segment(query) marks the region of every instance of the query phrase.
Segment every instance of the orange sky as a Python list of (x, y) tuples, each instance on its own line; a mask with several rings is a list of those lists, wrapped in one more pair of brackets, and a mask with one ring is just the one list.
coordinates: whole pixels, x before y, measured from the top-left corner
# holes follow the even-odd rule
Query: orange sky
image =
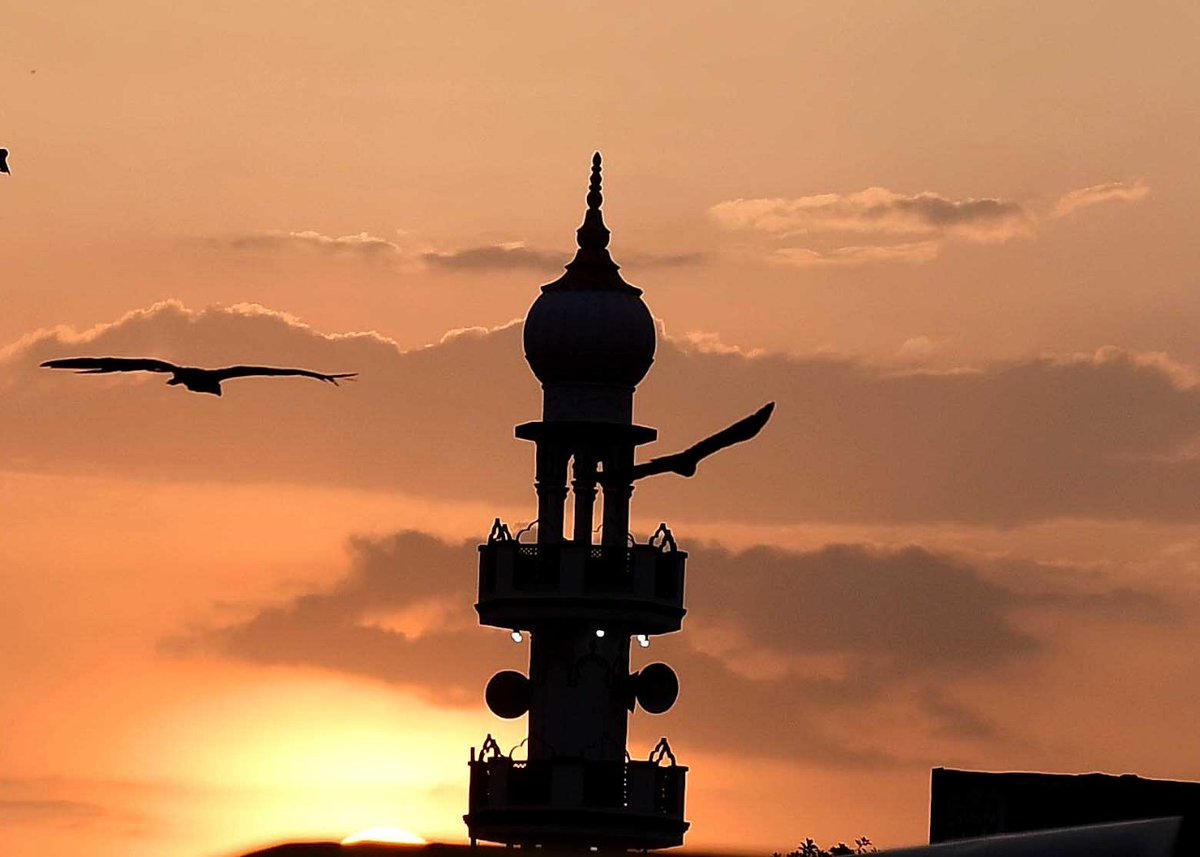
[[(686, 631), (650, 649), (679, 669), (684, 695), (668, 716), (634, 718), (634, 755), (666, 733), (690, 773), (688, 843), (768, 854), (810, 836), (904, 844), (924, 840), (930, 766), (1115, 771), (1200, 780), (1200, 755), (1189, 741), (1200, 706), (1200, 385), (1200, 245), (1196, 241), (1200, 6), (1190, 2), (805, 2), (717, 3), (119, 2), (6, 8), (0, 35), (0, 134), (13, 174), (0, 177), (0, 847), (25, 854), (223, 855), (285, 837), (341, 837), (372, 824), (461, 839), (468, 749), (490, 731), (515, 745), (524, 725), (499, 722), (483, 708), (482, 685), (494, 670), (519, 666), (525, 650), (473, 625), (471, 548), (498, 514), (513, 523), (532, 518), (532, 455), (510, 428), (539, 414), (538, 387), (522, 361), (516, 320), (570, 256), (593, 149), (605, 152), (605, 211), (615, 256), (663, 326), (658, 358), (635, 404), (670, 452), (775, 398), (778, 413), (759, 441), (705, 464), (696, 480), (651, 479), (634, 498), (639, 533), (666, 519), (691, 557)], [(221, 400), (163, 387), (162, 377), (75, 378), (34, 368), (42, 359), (91, 353), (143, 355), (201, 364), (271, 362), (362, 374), (338, 390), (301, 381), (233, 382)]]

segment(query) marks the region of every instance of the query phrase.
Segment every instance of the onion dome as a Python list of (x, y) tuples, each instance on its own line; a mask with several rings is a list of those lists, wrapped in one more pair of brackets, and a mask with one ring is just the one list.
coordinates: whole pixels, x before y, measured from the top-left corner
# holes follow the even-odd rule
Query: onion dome
[[(584, 223), (577, 231), (578, 251), (559, 279), (542, 287), (541, 293), (528, 312), (524, 325), (524, 348), (527, 361), (546, 391), (545, 419), (595, 419), (628, 421), (631, 414), (633, 388), (645, 377), (653, 361), (656, 344), (655, 324), (638, 288), (624, 282), (607, 249), (610, 235), (601, 214), (601, 155), (594, 154)], [(617, 410), (580, 404), (580, 396), (596, 403), (597, 396), (615, 405), (625, 401)], [(563, 395), (571, 388), (574, 405), (552, 394), (554, 387)]]

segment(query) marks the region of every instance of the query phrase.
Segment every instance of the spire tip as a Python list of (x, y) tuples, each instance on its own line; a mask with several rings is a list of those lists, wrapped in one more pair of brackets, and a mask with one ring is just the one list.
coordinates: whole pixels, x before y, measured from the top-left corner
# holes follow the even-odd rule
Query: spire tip
[(589, 192), (587, 196), (587, 204), (589, 209), (594, 210), (598, 210), (602, 204), (603, 200), (601, 189), (601, 156), (598, 151), (593, 154)]

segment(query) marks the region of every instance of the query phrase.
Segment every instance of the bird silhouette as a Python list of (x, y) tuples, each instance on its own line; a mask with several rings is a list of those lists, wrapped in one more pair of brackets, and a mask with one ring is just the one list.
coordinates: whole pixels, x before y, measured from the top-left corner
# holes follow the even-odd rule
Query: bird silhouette
[(7, 161), (7, 159), (9, 152), (7, 148), (0, 148), (0, 173), (11, 174)]
[(775, 402), (770, 402), (751, 415), (700, 441), (682, 452), (656, 458), (634, 466), (630, 472), (632, 480), (662, 473), (670, 472), (687, 477), (694, 476), (699, 462), (703, 459), (732, 445), (752, 439), (759, 433), (769, 420), (775, 406)]
[(354, 378), (358, 373), (345, 373), (327, 374), (301, 369), (241, 365), (215, 369), (181, 366), (155, 359), (112, 357), (77, 357), (51, 360), (41, 363), (43, 368), (76, 370), (80, 374), (103, 374), (117, 372), (145, 371), (160, 373), (171, 373), (172, 377), (167, 381), (168, 385), (181, 385), (193, 392), (222, 396), (221, 383), (234, 378), (253, 376), (299, 376), (313, 378), (336, 385), (339, 379)]

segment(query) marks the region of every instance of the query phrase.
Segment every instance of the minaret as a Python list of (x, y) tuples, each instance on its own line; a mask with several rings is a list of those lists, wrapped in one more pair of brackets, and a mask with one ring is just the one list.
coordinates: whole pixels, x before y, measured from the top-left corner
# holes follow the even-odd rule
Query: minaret
[[(626, 749), (628, 718), (637, 704), (654, 715), (668, 711), (678, 694), (678, 680), (670, 667), (657, 663), (630, 674), (630, 644), (648, 645), (650, 636), (681, 630), (685, 555), (664, 525), (647, 544), (636, 544), (629, 530), (635, 447), (656, 439), (656, 430), (633, 423), (633, 395), (654, 361), (655, 325), (638, 289), (623, 280), (607, 249), (610, 235), (601, 215), (601, 158), (594, 155), (584, 223), (577, 231), (578, 251), (559, 279), (543, 287), (524, 324), (525, 358), (544, 389), (542, 420), (518, 425), (515, 436), (536, 444), (537, 543), (520, 542), (498, 519), (486, 544), (481, 546), (477, 611), (482, 624), (510, 630), (517, 641), (529, 634), (529, 676), (506, 670), (493, 676), (486, 690), (487, 705), (501, 718), (529, 717), (524, 759), (507, 758), (490, 737), (478, 751), (472, 750), (468, 826), (471, 838), (511, 844), (644, 849), (681, 845), (688, 824), (683, 817), (686, 768), (678, 765), (664, 738), (646, 760), (634, 760)], [(574, 504), (570, 532), (565, 532), (568, 497)]]

